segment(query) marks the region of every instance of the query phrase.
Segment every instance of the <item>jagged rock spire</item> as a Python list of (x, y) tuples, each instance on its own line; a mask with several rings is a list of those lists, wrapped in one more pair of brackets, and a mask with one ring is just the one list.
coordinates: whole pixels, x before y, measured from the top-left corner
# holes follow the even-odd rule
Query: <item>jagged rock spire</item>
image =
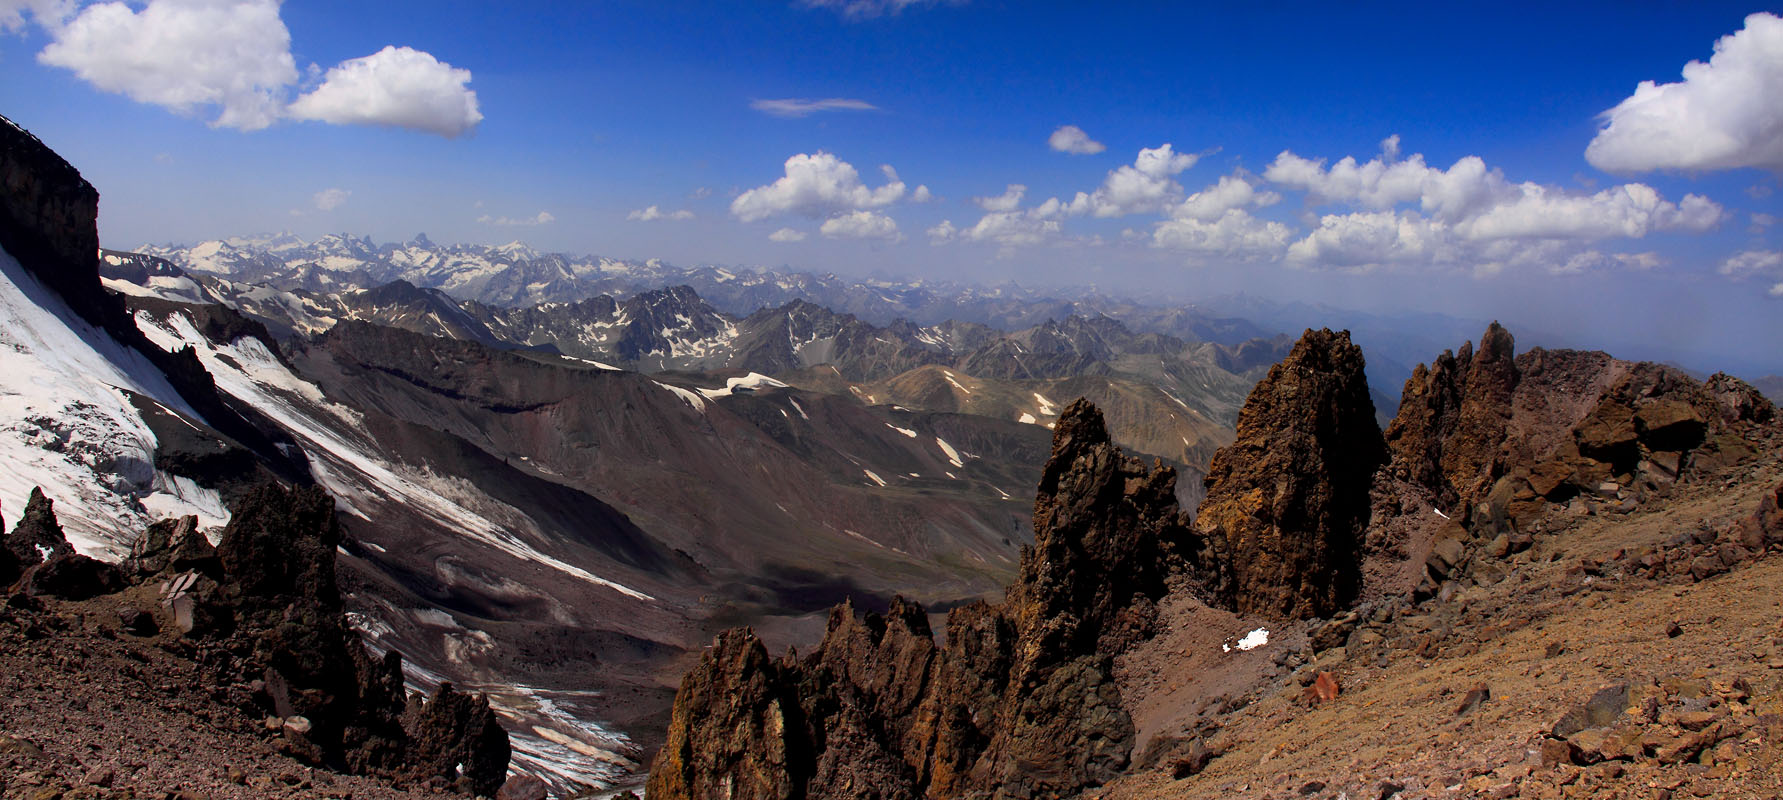
[(1234, 443), (1215, 454), (1206, 482), (1209, 491), (1199, 510), (1194, 528), (1214, 553), (1213, 563), (1224, 568), (1214, 593), (1236, 611), (1278, 617), (1301, 618), (1331, 614), (1353, 600), (1360, 586), (1360, 536), (1369, 514), (1368, 494), (1374, 473), (1387, 457), (1368, 391), (1361, 349), (1350, 341), (1349, 333), (1307, 330), (1288, 355), (1254, 388), (1240, 414)]

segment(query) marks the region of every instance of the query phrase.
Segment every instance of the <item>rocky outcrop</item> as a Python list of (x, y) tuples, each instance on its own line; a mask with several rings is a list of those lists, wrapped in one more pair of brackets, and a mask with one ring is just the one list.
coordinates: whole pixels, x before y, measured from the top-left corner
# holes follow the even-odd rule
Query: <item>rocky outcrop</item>
[(236, 506), (217, 546), (212, 549), (192, 518), (156, 523), (136, 543), (125, 569), (140, 581), (161, 580), (162, 594), (178, 628), (208, 652), (218, 690), (250, 686), (243, 700), (256, 712), (284, 719), (284, 742), (293, 756), (356, 773), (385, 775), (420, 782), (435, 778), (475, 794), (492, 795), (500, 787), (510, 757), (507, 739), (483, 696), (468, 696), (444, 687), (430, 699), (406, 696), (399, 653), (373, 657), (346, 624), (335, 576), (335, 556), (343, 538), (331, 498), (319, 488), (288, 489), (269, 483), (248, 492)]
[(1491, 487), (1494, 469), (1512, 412), (1512, 398), (1519, 380), (1513, 336), (1495, 321), (1482, 336), (1478, 352), (1468, 341), (1455, 356), (1446, 351), (1428, 366), (1420, 364), (1405, 385), (1399, 411), (1384, 436), (1392, 455), (1395, 476), (1428, 489), (1445, 506), (1465, 504)]
[[(1238, 611), (1276, 617), (1299, 618), (1330, 615), (1354, 600), (1361, 582), (1361, 532), (1368, 521), (1370, 484), (1377, 468), (1386, 460), (1386, 450), (1366, 385), (1363, 354), (1345, 332), (1308, 331), (1252, 392), (1240, 414), (1234, 443), (1215, 454), (1206, 482), (1208, 494), (1197, 513), (1195, 529), (1210, 552), (1198, 559), (1203, 569), (1218, 570), (1208, 580), (1220, 602)], [(1464, 393), (1456, 411), (1467, 406)]]
[(67, 540), (54, 514), (52, 502), (39, 487), (32, 490), (20, 520), (5, 538), (5, 547), (21, 567), (25, 568), (57, 558), (73, 554), (74, 550)]
[(652, 770), (648, 795), (653, 798), (904, 798), (968, 796), (1020, 798), (1070, 795), (1113, 778), (1130, 760), (1134, 729), (1111, 675), (1112, 658), (1149, 631), (1166, 577), (1200, 557), (1174, 499), (1175, 472), (1165, 467), (1148, 470), (1110, 444), (1101, 413), (1082, 399), (1067, 407), (1055, 429), (1052, 457), (1044, 469), (1036, 503), (1034, 546), (1024, 549), (1020, 576), (999, 606), (976, 602), (949, 614), (947, 647), (937, 647), (922, 608), (898, 599), (885, 614), (860, 613), (847, 603), (833, 610), (823, 642), (811, 656), (772, 659), (751, 631), (723, 633), (684, 681), (676, 700), (667, 742)]

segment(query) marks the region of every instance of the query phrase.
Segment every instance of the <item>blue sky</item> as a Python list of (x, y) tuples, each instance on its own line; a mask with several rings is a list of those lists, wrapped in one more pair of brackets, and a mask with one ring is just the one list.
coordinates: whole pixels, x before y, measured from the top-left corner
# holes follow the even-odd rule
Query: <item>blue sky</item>
[[(1240, 291), (1374, 309), (1413, 309), (1524, 321), (1569, 343), (1685, 359), (1694, 365), (1783, 373), (1783, 233), (1783, 24), (1774, 5), (1684, 4), (1365, 6), (1325, 3), (1266, 11), (1186, 5), (840, 0), (732, 3), (382, 3), (162, 0), (135, 4), (0, 0), (0, 110), (58, 148), (102, 190), (101, 238), (112, 247), (280, 230), (495, 243), (519, 238), (542, 248), (622, 257), (1040, 284), (1080, 283), (1189, 298)], [(1076, 147), (1050, 146), (1062, 125), (1082, 131)]]

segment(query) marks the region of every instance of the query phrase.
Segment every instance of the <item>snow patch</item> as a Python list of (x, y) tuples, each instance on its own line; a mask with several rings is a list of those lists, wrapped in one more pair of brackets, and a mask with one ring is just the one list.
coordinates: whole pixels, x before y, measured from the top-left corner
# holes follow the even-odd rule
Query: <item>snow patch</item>
[(750, 372), (746, 376), (728, 378), (725, 387), (721, 389), (698, 389), (699, 393), (707, 398), (713, 399), (730, 396), (739, 390), (754, 392), (766, 388), (789, 388), (787, 384), (760, 373)]
[(1039, 413), (1043, 416), (1050, 416), (1056, 414), (1056, 405), (1051, 401), (1036, 391), (1033, 396), (1040, 406)]
[(1019, 416), (1017, 421), (1021, 423), (1030, 424), (1037, 424), (1038, 422), (1037, 418), (1033, 415), (1023, 411)]
[(917, 432), (911, 429), (902, 428), (886, 422), (887, 427), (910, 438), (917, 438)]
[(940, 449), (945, 453), (950, 463), (955, 467), (963, 467), (963, 463), (958, 452), (947, 442), (938, 436), (935, 441)]
[(884, 487), (888, 484), (882, 478), (871, 470), (863, 469), (865, 476), (881, 487)]
[(702, 412), (705, 410), (705, 400), (701, 395), (689, 390), (656, 381), (651, 381), (660, 387), (669, 391), (689, 404), (694, 410)]
[(1230, 652), (1235, 646), (1238, 651), (1250, 651), (1267, 644), (1269, 637), (1269, 630), (1262, 628), (1258, 628), (1251, 631), (1237, 641), (1235, 645), (1222, 643), (1222, 652)]

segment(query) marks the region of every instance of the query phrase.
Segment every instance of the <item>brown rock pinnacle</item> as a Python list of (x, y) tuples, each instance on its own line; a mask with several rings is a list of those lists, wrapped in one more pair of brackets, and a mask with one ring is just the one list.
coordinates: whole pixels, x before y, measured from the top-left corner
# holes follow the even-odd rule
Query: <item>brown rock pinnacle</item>
[(1353, 601), (1360, 585), (1360, 534), (1369, 517), (1369, 488), (1374, 473), (1387, 456), (1365, 380), (1363, 355), (1346, 332), (1307, 331), (1291, 351), (1253, 390), (1241, 412), (1234, 443), (1216, 453), (1206, 480), (1208, 490), (1194, 527), (1227, 570), (1218, 582), (1215, 595), (1239, 612), (1296, 618), (1328, 615)]

